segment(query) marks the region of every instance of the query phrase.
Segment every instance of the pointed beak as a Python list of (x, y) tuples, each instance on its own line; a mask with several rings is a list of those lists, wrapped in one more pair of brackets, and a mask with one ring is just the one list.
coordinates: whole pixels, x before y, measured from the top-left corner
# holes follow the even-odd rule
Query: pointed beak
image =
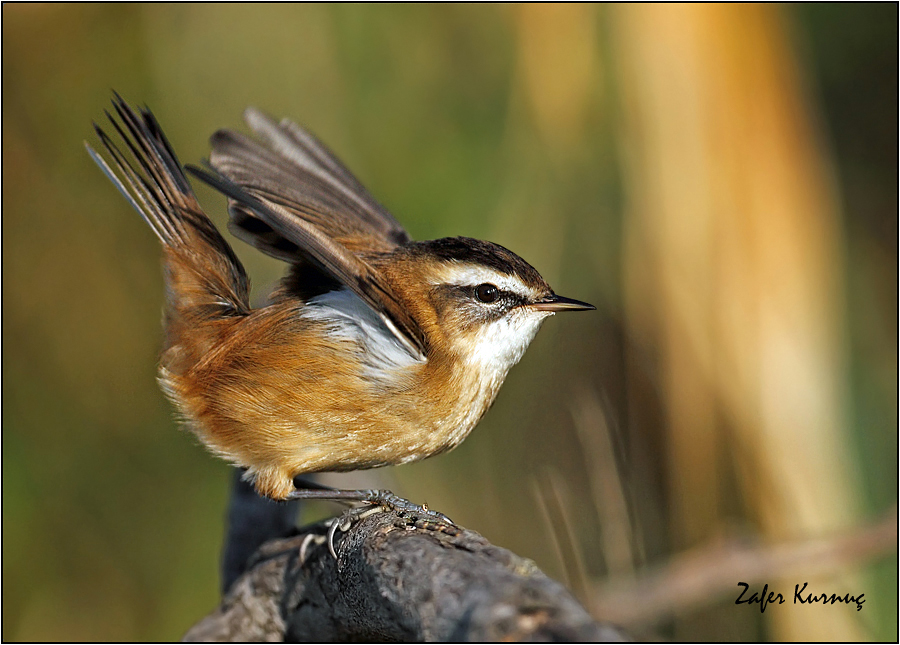
[(528, 305), (531, 309), (542, 311), (547, 311), (551, 312), (564, 311), (595, 310), (596, 307), (588, 303), (552, 294), (552, 295), (536, 303)]

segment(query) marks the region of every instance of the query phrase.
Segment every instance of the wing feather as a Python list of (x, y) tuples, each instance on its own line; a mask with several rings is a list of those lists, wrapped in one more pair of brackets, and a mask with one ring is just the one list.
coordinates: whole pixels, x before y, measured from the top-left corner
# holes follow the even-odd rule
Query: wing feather
[[(374, 198), (332, 153), (310, 133), (288, 120), (278, 123), (257, 109), (249, 108), (245, 114), (246, 121), (263, 142), (229, 130), (220, 130), (212, 136), (211, 164), (236, 184), (265, 203), (280, 205), (291, 215), (307, 222), (355, 253), (388, 252), (410, 240), (406, 231)], [(235, 235), (271, 255), (289, 261), (295, 260), (291, 246), (286, 244), (281, 231), (274, 229), (238, 200), (230, 203), (230, 228)]]
[[(378, 271), (343, 245), (306, 219), (296, 216), (296, 212), (275, 201), (263, 200), (214, 168), (210, 172), (188, 165), (187, 170), (227, 196), (242, 208), (253, 213), (254, 217), (293, 244), (304, 257), (310, 259), (322, 271), (348, 287), (374, 310), (412, 356), (418, 360), (426, 360), (426, 344), (424, 332)], [(298, 209), (307, 207), (297, 205)]]

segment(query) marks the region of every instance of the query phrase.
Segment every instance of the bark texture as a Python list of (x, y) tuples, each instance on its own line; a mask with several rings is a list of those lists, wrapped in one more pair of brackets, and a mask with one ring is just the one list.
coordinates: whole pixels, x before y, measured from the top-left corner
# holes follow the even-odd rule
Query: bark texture
[(392, 512), (376, 512), (353, 524), (348, 531), (335, 536), (337, 560), (327, 550), (325, 524), (308, 527), (295, 536), (267, 541), (249, 561), (247, 570), (234, 581), (219, 608), (192, 628), (185, 636), (186, 641), (618, 641), (626, 638), (618, 629), (597, 623), (563, 586), (547, 577), (530, 561), (491, 544), (472, 530), (423, 523)]

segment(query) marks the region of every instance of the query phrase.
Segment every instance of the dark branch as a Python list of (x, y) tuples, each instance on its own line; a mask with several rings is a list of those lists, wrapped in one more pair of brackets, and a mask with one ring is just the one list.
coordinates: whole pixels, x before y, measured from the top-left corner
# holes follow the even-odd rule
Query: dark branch
[(358, 641), (362, 640), (397, 641), (620, 641), (625, 636), (614, 628), (598, 624), (566, 589), (540, 572), (533, 563), (491, 544), (475, 532), (450, 527), (417, 525), (393, 512), (378, 512), (356, 523), (346, 534), (337, 533), (337, 561), (327, 551), (324, 523), (304, 529), (296, 536), (268, 541), (249, 562), (249, 568), (231, 587), (219, 608), (192, 628), (184, 638), (189, 641)]

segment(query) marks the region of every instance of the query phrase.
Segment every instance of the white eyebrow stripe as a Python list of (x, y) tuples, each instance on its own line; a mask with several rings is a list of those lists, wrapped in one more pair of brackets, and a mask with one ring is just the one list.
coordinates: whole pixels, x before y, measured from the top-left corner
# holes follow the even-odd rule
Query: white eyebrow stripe
[(511, 292), (526, 298), (535, 298), (540, 297), (540, 293), (526, 284), (516, 276), (505, 274), (485, 266), (458, 262), (449, 262), (441, 265), (432, 277), (431, 284), (435, 285), (442, 284), (450, 284), (473, 287), (485, 283), (492, 283), (501, 290)]

